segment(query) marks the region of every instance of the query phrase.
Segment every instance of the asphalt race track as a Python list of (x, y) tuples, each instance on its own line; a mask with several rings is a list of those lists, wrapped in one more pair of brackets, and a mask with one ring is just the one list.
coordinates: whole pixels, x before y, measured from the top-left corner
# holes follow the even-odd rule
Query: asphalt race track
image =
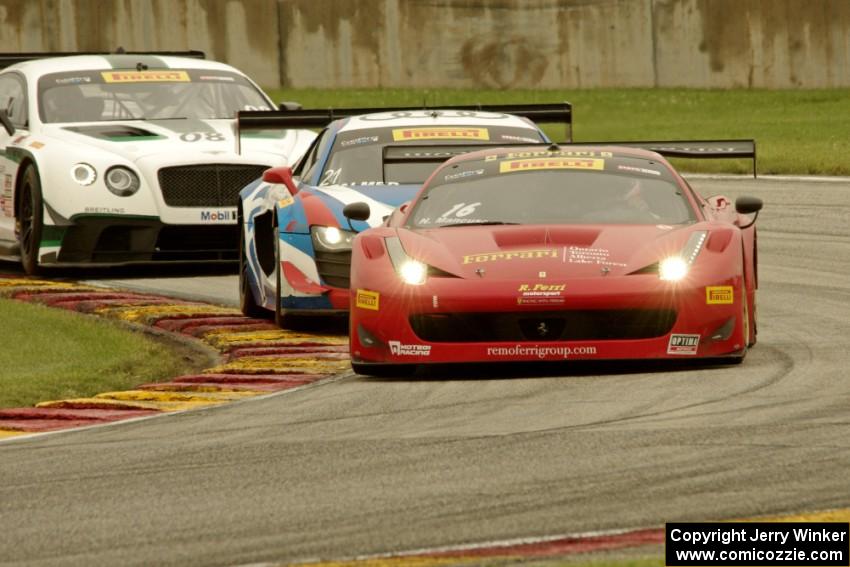
[(0, 564), (224, 565), (331, 558), (505, 538), (660, 525), (667, 521), (748, 517), (762, 514), (847, 507), (850, 503), (850, 182), (700, 180), (692, 182), (703, 193), (754, 194), (767, 202), (760, 223), (759, 341), (742, 366), (700, 368), (583, 366), (445, 368), (415, 380), (393, 381), (346, 376), (335, 382), (264, 399), (137, 422), (0, 443)]

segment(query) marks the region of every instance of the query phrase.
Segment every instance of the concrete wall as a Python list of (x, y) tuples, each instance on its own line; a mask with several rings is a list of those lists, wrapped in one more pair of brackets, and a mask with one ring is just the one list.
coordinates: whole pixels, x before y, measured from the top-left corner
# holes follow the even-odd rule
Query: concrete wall
[(850, 0), (0, 0), (0, 51), (101, 50), (123, 46), (129, 50), (202, 48), (211, 57), (236, 65), (265, 85), (283, 84), (298, 87), (426, 87), (561, 88), (680, 86), (711, 87), (823, 88), (850, 85)]

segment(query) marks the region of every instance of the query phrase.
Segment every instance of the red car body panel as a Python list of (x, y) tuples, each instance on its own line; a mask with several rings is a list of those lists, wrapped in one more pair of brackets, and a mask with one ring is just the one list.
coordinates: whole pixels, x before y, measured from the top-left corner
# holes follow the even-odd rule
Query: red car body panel
[[(510, 226), (466, 226), (412, 229), (404, 226), (414, 206), (391, 216), (387, 226), (370, 229), (356, 237), (353, 248), (350, 297), (351, 357), (355, 364), (411, 364), (537, 360), (693, 359), (731, 356), (740, 359), (755, 340), (755, 227), (739, 228), (749, 222), (727, 198), (702, 199), (657, 153), (620, 148), (617, 154), (648, 159), (667, 167), (694, 209), (696, 221), (679, 225), (613, 224), (534, 224)], [(665, 281), (646, 267), (682, 249), (694, 233), (705, 233), (704, 245), (686, 277), (679, 282)], [(433, 272), (421, 286), (403, 283), (385, 251), (386, 238), (398, 238), (408, 256), (430, 266)], [(500, 150), (488, 150), (452, 159), (433, 174), (413, 203), (424, 194), (433, 178), (453, 163), (481, 156), (499, 154)]]

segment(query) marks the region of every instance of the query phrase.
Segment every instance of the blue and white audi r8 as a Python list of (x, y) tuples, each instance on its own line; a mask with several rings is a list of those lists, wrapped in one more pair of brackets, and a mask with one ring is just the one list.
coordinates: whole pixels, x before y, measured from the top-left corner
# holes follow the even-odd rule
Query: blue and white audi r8
[[(296, 166), (268, 169), (263, 177), (242, 190), (237, 214), (242, 227), (240, 253), (240, 295), (242, 312), (252, 317), (272, 311), (278, 324), (285, 327), (302, 315), (343, 314), (349, 310), (349, 279), (352, 239), (357, 232), (381, 224), (392, 211), (409, 201), (438, 164), (455, 155), (482, 147), (549, 142), (536, 122), (571, 124), (571, 106), (567, 103), (442, 109), (385, 109), (381, 111), (350, 109), (239, 113), (240, 129), (285, 128), (326, 125)], [(366, 221), (348, 221), (343, 215), (343, 208), (352, 203), (368, 203), (371, 214)]]

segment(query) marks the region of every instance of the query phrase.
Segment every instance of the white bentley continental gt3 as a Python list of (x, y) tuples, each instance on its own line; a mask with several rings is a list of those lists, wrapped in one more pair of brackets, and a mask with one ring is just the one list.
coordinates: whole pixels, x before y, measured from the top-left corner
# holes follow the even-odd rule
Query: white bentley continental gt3
[(37, 273), (42, 267), (92, 264), (111, 265), (145, 262), (237, 260), (238, 252), (237, 206), (239, 190), (271, 167), (294, 163), (316, 136), (309, 130), (263, 131), (247, 133), (239, 140), (234, 118), (239, 110), (271, 110), (277, 107), (250, 78), (229, 65), (204, 60), (201, 52), (184, 52), (178, 56), (153, 53), (77, 54), (0, 54), (0, 258), (19, 260), (28, 274)]

